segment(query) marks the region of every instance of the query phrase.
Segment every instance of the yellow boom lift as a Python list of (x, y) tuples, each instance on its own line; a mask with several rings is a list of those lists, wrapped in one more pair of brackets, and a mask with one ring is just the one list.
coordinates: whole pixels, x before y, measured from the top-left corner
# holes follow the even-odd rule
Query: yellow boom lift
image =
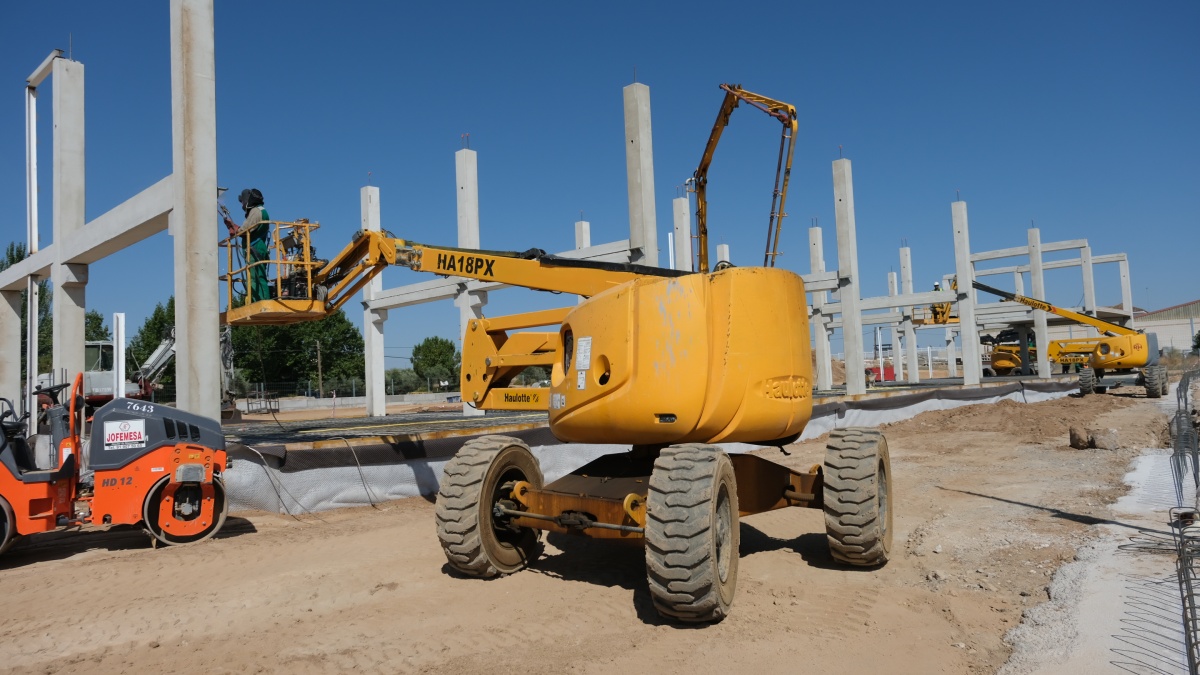
[[(1067, 339), (1052, 341), (1048, 352), (1078, 353), (1083, 350), (1089, 350), (1087, 367), (1079, 373), (1080, 394), (1102, 393), (1110, 386), (1118, 386), (1120, 376), (1136, 375), (1135, 386), (1145, 386), (1147, 398), (1158, 398), (1168, 392), (1167, 368), (1158, 364), (1158, 343), (1156, 334), (1140, 331), (1084, 314), (1057, 307), (1044, 301), (1008, 292), (974, 281), (973, 288), (1037, 309), (1052, 313), (1095, 328), (1103, 335), (1099, 338)], [(1107, 374), (1109, 381), (1102, 380)]]
[[(464, 403), (487, 410), (547, 410), (550, 431), (563, 442), (629, 445), (630, 450), (600, 458), (547, 485), (535, 456), (520, 439), (490, 435), (468, 441), (445, 467), (436, 503), (437, 533), (451, 568), (462, 575), (485, 578), (516, 572), (537, 559), (542, 531), (644, 543), (650, 596), (659, 613), (683, 622), (719, 621), (729, 612), (738, 579), (739, 517), (792, 506), (823, 509), (830, 555), (844, 565), (875, 566), (887, 562), (892, 544), (891, 468), (886, 440), (877, 430), (835, 430), (821, 463), (800, 471), (753, 454), (726, 454), (717, 443), (740, 442), (780, 447), (797, 439), (812, 415), (812, 380), (804, 283), (796, 273), (773, 267), (732, 267), (695, 273), (634, 265), (565, 259), (534, 250), (518, 253), (432, 246), (365, 230), (329, 262), (311, 259), (310, 235), (316, 223), (277, 223), (272, 260), (258, 264), (277, 265), (274, 298), (228, 308), (225, 320), (234, 325), (277, 324), (318, 319), (337, 309), (382, 268), (394, 265), (450, 277), (488, 281), (586, 297), (581, 303), (559, 309), (471, 320), (464, 335), (461, 380)], [(550, 389), (512, 387), (514, 375), (531, 365), (551, 366)], [(234, 268), (230, 252), (229, 294), (248, 270)], [(702, 267), (707, 263), (706, 229), (698, 230)]]

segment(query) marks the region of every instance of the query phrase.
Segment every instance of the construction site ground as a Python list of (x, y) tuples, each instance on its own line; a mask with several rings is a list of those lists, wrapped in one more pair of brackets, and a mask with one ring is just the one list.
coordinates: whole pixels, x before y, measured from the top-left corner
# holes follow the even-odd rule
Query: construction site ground
[[(662, 672), (666, 673), (814, 672), (992, 673), (1004, 667), (1014, 649), (1005, 636), (1048, 603), (1053, 575), (1123, 518), (1110, 507), (1127, 489), (1122, 479), (1145, 449), (1167, 447), (1166, 418), (1137, 388), (1025, 405), (1009, 401), (927, 413), (883, 428), (892, 452), (895, 538), (892, 561), (880, 569), (848, 569), (834, 564), (827, 550), (821, 511), (790, 509), (742, 518), (739, 580), (731, 617), (716, 625), (678, 626), (658, 617), (647, 594), (642, 549), (563, 536), (549, 536), (544, 556), (528, 570), (491, 581), (463, 579), (450, 574), (434, 533), (434, 505), (420, 498), (296, 517), (267, 513), (234, 513), (217, 538), (189, 546), (153, 550), (139, 530), (69, 531), (23, 541), (0, 560), (0, 670), (18, 673), (174, 672), (400, 672), (479, 673), (513, 669), (530, 673)], [(1118, 430), (1121, 450), (1075, 450), (1067, 445), (1070, 425)], [(805, 469), (822, 460), (824, 438), (764, 454)], [(1071, 631), (1059, 631), (1054, 647), (1070, 649)], [(1037, 658), (1026, 656), (1013, 672), (1029, 670)], [(1077, 609), (1085, 598), (1055, 599)]]

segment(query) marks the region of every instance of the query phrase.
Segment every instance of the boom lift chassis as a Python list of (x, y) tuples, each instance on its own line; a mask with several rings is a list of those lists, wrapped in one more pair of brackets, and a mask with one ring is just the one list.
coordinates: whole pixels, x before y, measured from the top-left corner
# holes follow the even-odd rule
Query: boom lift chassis
[[(487, 578), (520, 570), (538, 558), (542, 531), (644, 543), (649, 590), (659, 613), (683, 622), (719, 621), (729, 612), (737, 582), (740, 517), (791, 506), (823, 509), (831, 556), (843, 564), (872, 567), (887, 562), (892, 542), (891, 471), (886, 439), (874, 429), (835, 430), (821, 463), (800, 471), (752, 454), (727, 454), (718, 443), (745, 443), (781, 447), (797, 440), (812, 415), (812, 375), (805, 288), (800, 276), (772, 266), (785, 196), (777, 191), (764, 266), (708, 268), (706, 228), (700, 223), (700, 272), (560, 258), (535, 249), (519, 253), (431, 246), (363, 230), (332, 261), (315, 260), (310, 243), (316, 222), (277, 223), (268, 262), (275, 276), (273, 297), (243, 304), (234, 292), (250, 270), (235, 266), (233, 251), (246, 243), (228, 239), (230, 272), (223, 277), (231, 300), (224, 320), (231, 325), (282, 324), (319, 319), (336, 310), (387, 266), (585, 297), (576, 306), (470, 321), (463, 341), (461, 388), (464, 403), (483, 409), (547, 411), (551, 433), (564, 442), (627, 445), (630, 451), (603, 456), (547, 485), (531, 448), (516, 438), (489, 435), (468, 441), (445, 467), (436, 506), (437, 533), (451, 568), (462, 575)], [(785, 121), (785, 142), (795, 130), (794, 108), (782, 113), (775, 102), (728, 88), (719, 126), (739, 99), (755, 104)], [(550, 389), (513, 386), (514, 376), (533, 365), (551, 367)], [(706, 168), (720, 131), (716, 129), (702, 160)], [(792, 158), (788, 141), (784, 187)]]

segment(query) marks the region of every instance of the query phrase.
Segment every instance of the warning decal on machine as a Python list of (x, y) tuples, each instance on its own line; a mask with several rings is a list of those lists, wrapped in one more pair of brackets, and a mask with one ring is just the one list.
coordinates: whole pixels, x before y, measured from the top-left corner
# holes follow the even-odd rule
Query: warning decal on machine
[(104, 426), (104, 450), (111, 450), (133, 448), (141, 448), (146, 446), (145, 419), (131, 419), (118, 421), (105, 421)]

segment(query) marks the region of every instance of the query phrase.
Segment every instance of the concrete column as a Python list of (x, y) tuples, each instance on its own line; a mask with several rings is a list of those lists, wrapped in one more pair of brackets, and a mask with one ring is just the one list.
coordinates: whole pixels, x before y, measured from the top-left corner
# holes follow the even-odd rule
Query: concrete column
[(958, 377), (957, 356), (957, 352), (955, 342), (956, 331), (952, 328), (947, 327), (945, 330), (945, 338), (948, 376), (952, 378)]
[[(904, 318), (902, 325), (905, 338), (906, 373), (908, 382), (916, 385), (920, 380), (917, 345), (917, 334), (912, 321), (913, 308), (910, 306), (903, 308)], [(911, 249), (903, 246), (900, 250), (901, 284), (901, 290), (903, 294), (910, 294), (914, 292), (911, 256)]]
[(975, 314), (975, 303), (972, 283), (974, 279), (973, 268), (970, 258), (970, 250), (966, 201), (952, 202), (952, 217), (954, 237), (961, 341), (962, 345), (963, 375), (965, 385), (979, 385), (982, 375), (981, 352), (978, 335), (978, 329)]
[(126, 350), (125, 313), (113, 313), (112, 334), (114, 350), (113, 377), (113, 398), (124, 397), (126, 393), (125, 385), (126, 379)]
[[(26, 138), (27, 254), (31, 255), (39, 251), (38, 196), (37, 110), (37, 87), (52, 66), (53, 60), (62, 52), (57, 50), (31, 75), (26, 91)], [(39, 286), (37, 277), (31, 277), (26, 280), (26, 310), (28, 319), (26, 326), (26, 363), (31, 364), (27, 369), (25, 381), (25, 399), (19, 403), (20, 387), (10, 399), (17, 407), (16, 414), (36, 410), (33, 390), (36, 386), (38, 370), (37, 364), (39, 324)], [(16, 368), (19, 378), (20, 368), (20, 357), (18, 356)], [(20, 342), (19, 338), (15, 343), (18, 353)], [(19, 332), (20, 323), (18, 318), (17, 324)]]
[[(367, 309), (367, 303), (375, 298), (383, 289), (381, 276), (376, 276), (363, 287), (364, 312), (365, 382), (366, 413), (369, 417), (386, 416), (386, 365), (384, 349), (385, 327), (388, 311)], [(361, 229), (378, 233), (381, 229), (381, 212), (379, 187), (366, 186), (360, 189)]]
[[(1094, 281), (1091, 246), (1084, 246), (1080, 252), (1082, 273), (1084, 304), (1083, 308), (1084, 313), (1095, 316), (1096, 312)], [(1085, 326), (1084, 335), (1090, 337), (1098, 336), (1098, 330), (1091, 326)]]
[[(817, 389), (827, 391), (833, 388), (832, 378), (830, 337), (827, 325), (828, 319), (823, 313), (822, 309), (825, 304), (826, 296), (825, 290), (812, 293), (810, 321), (812, 325), (813, 347), (815, 362)], [(818, 227), (810, 227), (809, 232), (810, 271), (815, 274), (826, 272), (823, 254), (823, 241), (822, 230)]]
[[(580, 220), (575, 222), (575, 247), (577, 250), (586, 248), (591, 246), (590, 225), (589, 221)], [(585, 296), (577, 296), (577, 303), (581, 303), (585, 301)]]
[(1017, 336), (1019, 348), (1019, 356), (1021, 360), (1021, 367), (1017, 370), (1017, 374), (1023, 375), (1027, 375), (1031, 373), (1031, 365), (1029, 357), (1028, 343), (1029, 331), (1027, 326), (1022, 325), (1016, 327)]
[[(903, 350), (901, 346), (901, 340), (902, 330), (898, 325), (894, 324), (890, 326), (890, 335), (895, 381), (900, 381), (903, 377), (904, 373)], [(898, 275), (894, 272), (888, 272), (888, 282), (889, 296), (895, 296), (898, 292)]]
[[(1043, 272), (1040, 232), (1037, 228), (1029, 228), (1028, 234), (1031, 282), (1033, 297), (1046, 301), (1046, 295)], [(1038, 348), (1037, 359), (1038, 379), (1048, 379), (1052, 376), (1048, 355), (1048, 328), (1046, 311), (1034, 309), (1034, 318), (1035, 341)]]
[[(52, 72), (53, 82), (53, 237), (59, 248), (84, 226), (85, 220), (85, 161), (84, 64), (58, 57), (53, 62)], [(52, 307), (53, 327), (53, 366), (55, 370), (65, 370), (69, 382), (84, 369), (84, 347), (87, 269), (85, 265), (65, 265), (60, 261), (53, 264), (51, 276), (56, 293)]]
[(1015, 293), (1019, 295), (1025, 295), (1024, 284), (1024, 277), (1022, 272), (1017, 271), (1013, 273)]
[(649, 87), (638, 82), (623, 88), (630, 225), (630, 243), (633, 255), (630, 262), (652, 266), (659, 266), (654, 189), (650, 95)]
[(214, 200), (217, 193), (216, 168), (216, 123), (213, 0), (172, 0), (170, 7), (173, 164), (173, 205), (168, 224), (174, 239), (175, 276), (177, 405), (180, 409), (219, 420), (221, 391), (219, 335), (219, 304), (217, 228), (214, 222)]
[(690, 200), (687, 196), (675, 198), (672, 202), (673, 213), (674, 251), (673, 269), (690, 271), (694, 269), (692, 261), (692, 248), (690, 222)]
[[(480, 249), (480, 227), (478, 193), (477, 152), (465, 148), (455, 152), (457, 191), (458, 236), (458, 248)], [(460, 316), (459, 347), (461, 353), (464, 345), (464, 337), (472, 319), (482, 318), (482, 308), (487, 302), (487, 292), (468, 292), (466, 284), (462, 284), (454, 302), (459, 309)], [(464, 401), (463, 416), (476, 416), (483, 415), (485, 411), (474, 408)]]
[(1127, 257), (1118, 261), (1122, 294), (1122, 310), (1127, 314), (1132, 315), (1133, 308), (1131, 286), (1128, 263)]
[(716, 258), (717, 262), (725, 261), (726, 262), (730, 262), (730, 246), (727, 244), (718, 244), (716, 248)]
[(21, 293), (17, 291), (0, 291), (0, 396), (12, 402), (20, 415), (22, 382), (21, 377)]
[(863, 374), (865, 370), (861, 316), (859, 309), (860, 298), (851, 162), (845, 158), (833, 161), (833, 172), (837, 237), (839, 290), (848, 394), (864, 394), (866, 390)]

